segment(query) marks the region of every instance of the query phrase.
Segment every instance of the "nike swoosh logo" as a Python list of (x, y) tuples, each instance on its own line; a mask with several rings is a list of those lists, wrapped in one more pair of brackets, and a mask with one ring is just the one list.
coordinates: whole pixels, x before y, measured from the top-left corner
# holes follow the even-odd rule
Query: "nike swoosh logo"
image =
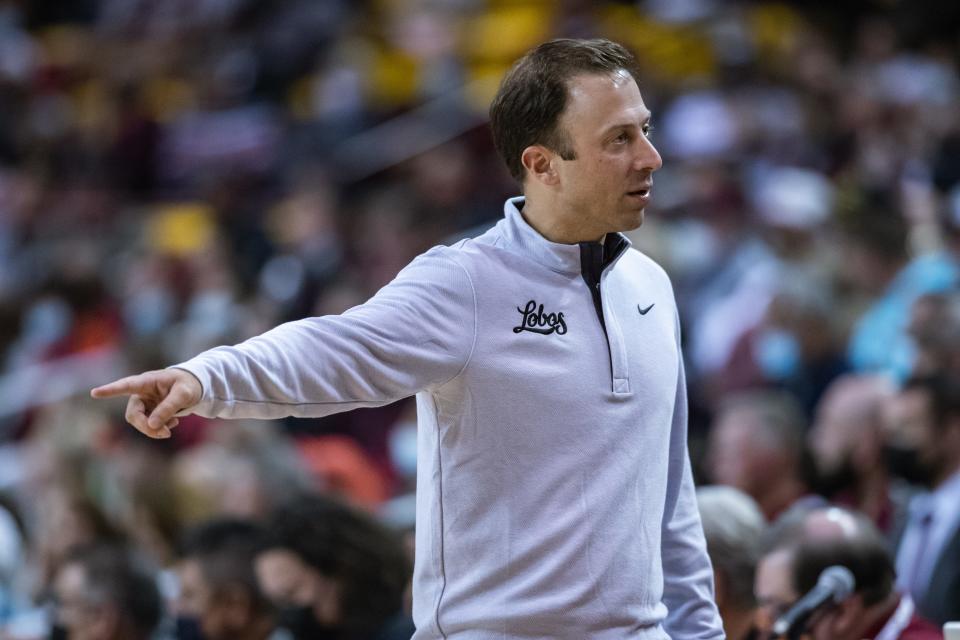
[(644, 309), (642, 308), (638, 305), (638, 310), (641, 315), (645, 315), (652, 309), (655, 304), (656, 303), (653, 303)]

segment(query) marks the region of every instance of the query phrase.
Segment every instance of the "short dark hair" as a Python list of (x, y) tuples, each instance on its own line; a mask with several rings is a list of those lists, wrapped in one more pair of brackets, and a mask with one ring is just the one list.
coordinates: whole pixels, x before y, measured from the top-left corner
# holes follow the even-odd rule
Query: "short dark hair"
[(62, 566), (77, 565), (83, 572), (85, 584), (84, 595), (91, 604), (114, 606), (130, 633), (134, 633), (136, 638), (148, 638), (159, 622), (162, 614), (162, 603), (154, 575), (143, 561), (126, 548), (112, 544), (100, 543), (73, 548)]
[(798, 594), (805, 594), (816, 585), (822, 570), (838, 564), (850, 570), (855, 580), (855, 592), (861, 595), (864, 605), (868, 607), (879, 603), (889, 596), (893, 589), (896, 574), (892, 558), (882, 537), (862, 514), (856, 514), (857, 530), (853, 535), (826, 539), (803, 540), (796, 548), (793, 559), (793, 583)]
[(890, 204), (897, 201), (894, 194), (884, 189), (873, 189), (865, 191), (852, 191), (841, 198), (837, 205), (836, 224), (841, 234), (855, 245), (866, 248), (886, 261), (899, 262), (907, 257), (909, 229), (907, 221), (901, 212)]
[(369, 514), (331, 497), (309, 494), (298, 497), (279, 509), (271, 518), (266, 549), (280, 549), (294, 553), (305, 563), (325, 576), (338, 581), (341, 597), (341, 626), (349, 632), (365, 632), (378, 628), (388, 619), (402, 610), (404, 593), (411, 574), (411, 566), (398, 534), (376, 520)]
[(252, 609), (263, 614), (271, 610), (271, 605), (259, 587), (254, 567), (255, 557), (265, 544), (265, 533), (261, 527), (254, 523), (243, 519), (223, 517), (201, 523), (186, 532), (180, 544), (180, 558), (196, 561), (205, 580), (214, 592), (221, 592), (229, 588), (238, 587), (246, 593)]
[(505, 76), (490, 107), (490, 122), (495, 145), (513, 178), (522, 184), (525, 174), (521, 159), (522, 150), (533, 144), (541, 144), (558, 153), (565, 160), (575, 159), (575, 154), (565, 133), (558, 128), (558, 122), (566, 106), (569, 92), (568, 83), (574, 76), (585, 73), (610, 74), (622, 69), (626, 71), (636, 80), (638, 76), (634, 56), (621, 45), (606, 39), (556, 39), (535, 47), (518, 60)]
[(945, 428), (950, 418), (960, 417), (960, 380), (954, 375), (943, 372), (936, 372), (928, 375), (914, 376), (905, 381), (902, 387), (903, 392), (918, 390), (929, 395), (934, 430), (939, 431)]

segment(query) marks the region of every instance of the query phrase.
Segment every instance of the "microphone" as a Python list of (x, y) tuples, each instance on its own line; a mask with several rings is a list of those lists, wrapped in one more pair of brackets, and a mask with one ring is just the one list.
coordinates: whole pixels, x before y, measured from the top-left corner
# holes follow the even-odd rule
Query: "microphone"
[(815, 586), (786, 613), (774, 622), (772, 630), (777, 638), (788, 634), (790, 638), (798, 637), (810, 616), (816, 611), (825, 605), (838, 603), (846, 598), (854, 591), (855, 581), (852, 571), (838, 564), (827, 568), (822, 571)]

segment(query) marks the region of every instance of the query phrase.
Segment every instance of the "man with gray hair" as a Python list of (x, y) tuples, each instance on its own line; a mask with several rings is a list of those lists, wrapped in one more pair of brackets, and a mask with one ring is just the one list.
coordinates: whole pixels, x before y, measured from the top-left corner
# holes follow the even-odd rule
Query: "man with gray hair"
[(755, 602), (753, 587), (759, 545), (766, 523), (755, 501), (740, 490), (726, 486), (714, 485), (698, 488), (697, 495), (708, 553), (713, 564), (716, 601), (728, 640), (745, 640), (752, 637)]

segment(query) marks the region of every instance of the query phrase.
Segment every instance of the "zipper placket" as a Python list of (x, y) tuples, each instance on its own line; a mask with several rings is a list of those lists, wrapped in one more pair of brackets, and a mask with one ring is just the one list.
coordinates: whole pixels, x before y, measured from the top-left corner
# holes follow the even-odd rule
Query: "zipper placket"
[[(604, 321), (604, 334), (607, 342), (610, 365), (611, 392), (618, 396), (630, 394), (629, 373), (627, 366), (627, 359), (622, 332), (616, 314), (612, 313), (609, 321)], [(604, 277), (616, 262), (616, 258), (602, 271), (600, 280), (601, 286), (599, 290), (601, 294), (601, 312), (603, 307), (602, 285)], [(612, 332), (614, 340), (611, 339)], [(622, 374), (618, 378), (618, 373)]]
[[(608, 352), (609, 370), (609, 377), (611, 381), (611, 391), (615, 386), (615, 378), (613, 356), (611, 344), (605, 321), (603, 317), (603, 306), (601, 286), (599, 279), (594, 285), (597, 298), (595, 305), (598, 309), (599, 319), (606, 343)], [(603, 272), (601, 272), (600, 280), (602, 280)]]
[[(602, 289), (602, 282), (605, 275), (612, 266), (619, 260), (626, 248), (622, 246), (614, 257), (607, 265), (603, 265), (602, 249), (600, 249), (599, 270), (596, 280), (592, 282), (592, 276), (598, 270), (594, 267), (597, 263), (596, 255), (597, 247), (588, 245), (581, 248), (581, 276), (587, 285), (594, 303), (595, 310), (602, 329), (607, 346), (609, 365), (609, 378), (611, 382), (611, 392), (618, 394), (626, 390), (618, 388), (617, 382), (614, 352), (609, 333), (610, 329), (607, 325), (604, 315)], [(584, 259), (589, 259), (590, 263), (584, 268)], [(613, 322), (617, 321), (612, 317)]]
[(586, 283), (590, 292), (594, 305), (595, 310), (607, 345), (609, 365), (609, 371), (611, 383), (611, 389), (614, 389), (614, 379), (613, 356), (610, 340), (607, 332), (606, 323), (603, 316), (603, 306), (602, 299), (601, 282), (605, 268), (600, 275), (600, 279), (593, 283), (589, 282)]

